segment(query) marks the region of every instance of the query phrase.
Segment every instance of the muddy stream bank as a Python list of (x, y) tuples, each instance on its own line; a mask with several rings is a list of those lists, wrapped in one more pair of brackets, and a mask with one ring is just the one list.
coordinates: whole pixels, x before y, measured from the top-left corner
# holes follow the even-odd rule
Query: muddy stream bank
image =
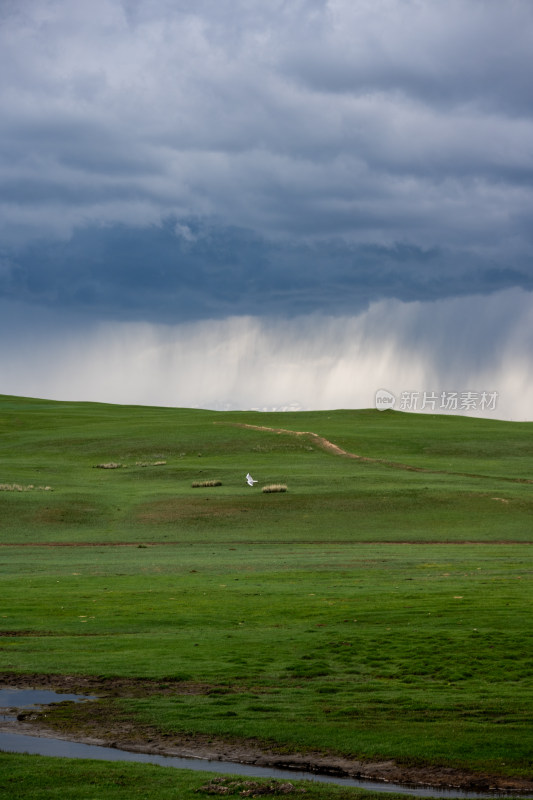
[[(141, 697), (166, 694), (204, 694), (210, 687), (190, 682), (166, 682), (120, 679), (95, 679), (76, 676), (0, 675), (0, 725), (0, 750), (112, 760), (138, 760), (190, 769), (265, 777), (319, 780), (387, 792), (393, 791), (432, 797), (533, 797), (533, 780), (486, 774), (435, 766), (408, 766), (391, 761), (369, 762), (318, 752), (286, 753), (253, 740), (220, 739), (208, 735), (165, 734), (152, 727), (135, 725), (129, 720), (108, 715), (105, 697)], [(68, 724), (54, 712), (55, 704), (48, 707), (44, 703), (56, 703), (61, 700), (77, 702), (76, 714), (69, 715)], [(57, 692), (63, 696), (26, 694), (21, 703), (16, 693), (24, 689)], [(76, 744), (90, 749), (75, 752)], [(99, 698), (100, 702), (90, 702), (90, 697)]]

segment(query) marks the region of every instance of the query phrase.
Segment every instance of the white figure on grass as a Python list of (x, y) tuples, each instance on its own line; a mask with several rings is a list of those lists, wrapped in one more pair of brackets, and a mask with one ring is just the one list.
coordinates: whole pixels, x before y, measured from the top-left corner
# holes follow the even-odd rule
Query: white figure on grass
[(253, 487), (254, 483), (259, 482), (256, 480), (254, 480), (250, 474), (251, 473), (247, 473), (246, 478), (247, 483), (251, 486)]

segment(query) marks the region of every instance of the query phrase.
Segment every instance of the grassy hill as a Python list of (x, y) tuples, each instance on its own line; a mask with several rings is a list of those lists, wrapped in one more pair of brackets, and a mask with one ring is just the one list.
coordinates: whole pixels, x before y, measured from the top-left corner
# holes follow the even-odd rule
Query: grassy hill
[[(363, 758), (483, 770), (502, 775), (531, 775), (532, 676), (531, 573), (533, 458), (533, 425), (456, 417), (348, 410), (288, 413), (229, 412), (57, 402), (0, 396), (0, 553), (1, 557), (0, 670), (7, 674), (78, 675), (188, 683), (189, 690), (105, 699), (108, 713), (169, 735), (252, 738), (292, 751), (306, 748)], [(57, 725), (73, 725), (79, 708), (57, 713)], [(286, 483), (286, 493), (262, 493), (263, 485)], [(248, 470), (259, 482), (251, 489), (243, 479)], [(192, 483), (217, 480), (220, 486), (194, 488)]]

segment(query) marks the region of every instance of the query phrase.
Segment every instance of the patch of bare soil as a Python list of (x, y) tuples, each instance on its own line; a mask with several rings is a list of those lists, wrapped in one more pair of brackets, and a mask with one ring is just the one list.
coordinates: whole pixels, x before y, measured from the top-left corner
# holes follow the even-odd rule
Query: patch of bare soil
[(110, 715), (105, 697), (144, 697), (152, 695), (203, 694), (238, 691), (239, 687), (227, 688), (189, 681), (94, 678), (78, 676), (32, 675), (15, 675), (11, 673), (0, 673), (0, 685), (18, 688), (46, 688), (62, 692), (98, 695), (99, 701), (77, 704), (67, 718), (59, 711), (60, 705), (54, 705), (42, 712), (22, 712), (17, 720), (0, 722), (0, 730), (108, 746), (130, 751), (246, 764), (391, 783), (439, 788), (452, 788), (481, 792), (494, 790), (514, 794), (533, 794), (533, 779), (516, 778), (434, 765), (408, 765), (389, 760), (370, 762), (323, 752), (290, 752), (267, 743), (252, 739), (241, 740), (198, 734), (163, 733), (154, 727), (136, 724), (125, 715), (121, 716), (115, 708)]
[(144, 503), (138, 510), (136, 519), (145, 524), (166, 524), (184, 520), (192, 521), (208, 517), (230, 517), (240, 514), (240, 507), (225, 498), (214, 498), (179, 498), (181, 499), (171, 498)]
[(98, 697), (144, 697), (154, 695), (208, 694), (212, 691), (220, 691), (218, 688), (206, 683), (191, 681), (182, 681), (171, 678), (158, 680), (148, 679), (112, 678), (70, 675), (36, 674), (14, 674), (10, 672), (0, 672), (0, 685), (21, 689), (47, 689), (59, 692), (84, 695), (98, 695)]

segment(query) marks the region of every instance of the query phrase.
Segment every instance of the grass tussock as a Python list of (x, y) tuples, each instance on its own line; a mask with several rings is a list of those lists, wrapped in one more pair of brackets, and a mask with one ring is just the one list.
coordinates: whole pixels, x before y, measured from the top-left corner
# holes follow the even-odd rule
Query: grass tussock
[[(120, 462), (108, 462), (95, 465), (97, 469), (116, 469), (127, 468), (128, 465)], [(159, 460), (157, 461), (139, 461), (135, 462), (135, 466), (140, 467), (150, 467), (166, 465), (167, 464), (167, 460)]]
[(192, 483), (192, 488), (202, 488), (213, 487), (222, 485), (222, 480), (208, 480), (206, 481), (196, 481)]
[(47, 486), (39, 486), (35, 487), (34, 485), (22, 485), (14, 483), (10, 484), (0, 484), (0, 491), (8, 491), (25, 492), (34, 490), (41, 491), (51, 491), (53, 487)]
[(265, 493), (286, 492), (287, 490), (287, 485), (283, 484), (271, 484), (263, 487), (261, 492)]

